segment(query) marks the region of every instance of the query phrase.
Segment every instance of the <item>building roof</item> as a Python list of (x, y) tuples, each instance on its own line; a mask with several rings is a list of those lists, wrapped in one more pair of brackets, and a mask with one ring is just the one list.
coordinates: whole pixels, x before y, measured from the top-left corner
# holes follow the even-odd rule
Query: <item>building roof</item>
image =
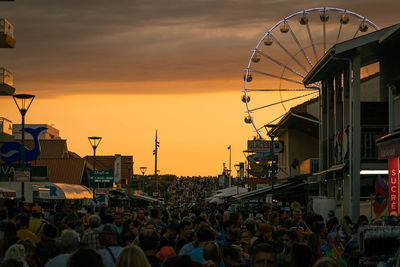
[(344, 64), (346, 61), (339, 61), (345, 58), (349, 58), (357, 52), (361, 57), (361, 67), (377, 62), (380, 56), (381, 56), (379, 52), (383, 47), (382, 46), (395, 39), (400, 35), (400, 24), (396, 24), (391, 26), (353, 39), (340, 43), (336, 44), (331, 48), (327, 52), (312, 69), (303, 80), (304, 85), (308, 85), (323, 80), (324, 77), (330, 73), (340, 64)]
[(60, 158), (56, 159), (38, 159), (30, 163), (34, 166), (48, 166), (48, 178), (49, 182), (57, 183), (74, 184), (81, 184), (83, 175), (84, 174), (85, 166), (86, 161), (84, 159)]
[(310, 105), (315, 103), (319, 101), (319, 98), (317, 97), (293, 107), (292, 107), (276, 125), (276, 126), (271, 129), (271, 134), (278, 137), (282, 134), (282, 130), (291, 128), (298, 129), (315, 137), (318, 137), (318, 126), (319, 122), (317, 118), (308, 113), (307, 108)]

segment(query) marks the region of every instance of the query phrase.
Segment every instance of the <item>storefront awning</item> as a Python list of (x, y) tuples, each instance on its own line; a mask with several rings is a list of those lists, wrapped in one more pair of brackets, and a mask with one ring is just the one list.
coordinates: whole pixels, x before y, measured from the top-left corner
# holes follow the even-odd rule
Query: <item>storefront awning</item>
[(272, 194), (277, 194), (284, 191), (290, 190), (290, 188), (294, 187), (298, 187), (304, 185), (304, 183), (302, 182), (286, 182), (288, 183), (283, 183), (274, 185), (274, 189), (272, 192), (272, 186), (268, 186), (260, 189), (244, 193), (234, 196), (234, 198), (236, 198), (240, 200), (248, 199), (256, 197), (260, 195), (264, 195), (274, 193)]
[(328, 169), (324, 170), (320, 172), (314, 173), (311, 175), (316, 176), (329, 173), (337, 171), (341, 171), (342, 170), (346, 167), (346, 163), (342, 163), (344, 164), (340, 164), (332, 166)]

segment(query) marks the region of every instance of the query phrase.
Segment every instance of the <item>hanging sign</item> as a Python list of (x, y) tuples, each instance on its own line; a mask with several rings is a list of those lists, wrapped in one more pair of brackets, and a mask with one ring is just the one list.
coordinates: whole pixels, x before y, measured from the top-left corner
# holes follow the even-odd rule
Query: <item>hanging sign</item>
[(389, 216), (393, 215), (394, 216), (399, 216), (399, 158), (397, 157), (395, 158), (390, 158), (389, 161)]

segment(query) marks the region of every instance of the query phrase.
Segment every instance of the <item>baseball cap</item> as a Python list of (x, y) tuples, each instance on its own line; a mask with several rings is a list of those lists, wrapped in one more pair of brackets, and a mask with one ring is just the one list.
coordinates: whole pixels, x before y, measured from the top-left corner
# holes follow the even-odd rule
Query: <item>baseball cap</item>
[(335, 214), (333, 210), (329, 210), (328, 213), (329, 216), (335, 216)]
[(36, 207), (35, 205), (32, 209), (32, 213), (42, 213), (42, 211), (41, 207), (36, 205)]

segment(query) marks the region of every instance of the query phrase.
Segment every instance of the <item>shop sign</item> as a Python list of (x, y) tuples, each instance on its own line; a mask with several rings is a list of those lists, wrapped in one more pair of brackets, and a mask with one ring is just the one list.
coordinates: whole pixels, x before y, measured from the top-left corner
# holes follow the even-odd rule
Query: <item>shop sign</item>
[[(271, 141), (256, 139), (258, 140), (248, 140), (247, 149), (250, 152), (263, 152), (267, 153), (271, 152)], [(276, 153), (282, 153), (283, 151), (283, 142), (281, 141), (274, 141), (273, 144), (273, 152)]]
[(390, 158), (389, 161), (389, 216), (399, 216), (399, 158), (397, 157), (395, 158)]
[(14, 172), (14, 181), (17, 182), (29, 182), (30, 180), (30, 170), (28, 169), (16, 169)]
[[(108, 183), (112, 184), (114, 180), (114, 174), (113, 170), (98, 170), (94, 171), (90, 171), (90, 179), (91, 183), (93, 183), (93, 179), (95, 184), (96, 183)], [(94, 176), (95, 176), (95, 180), (94, 180)]]

